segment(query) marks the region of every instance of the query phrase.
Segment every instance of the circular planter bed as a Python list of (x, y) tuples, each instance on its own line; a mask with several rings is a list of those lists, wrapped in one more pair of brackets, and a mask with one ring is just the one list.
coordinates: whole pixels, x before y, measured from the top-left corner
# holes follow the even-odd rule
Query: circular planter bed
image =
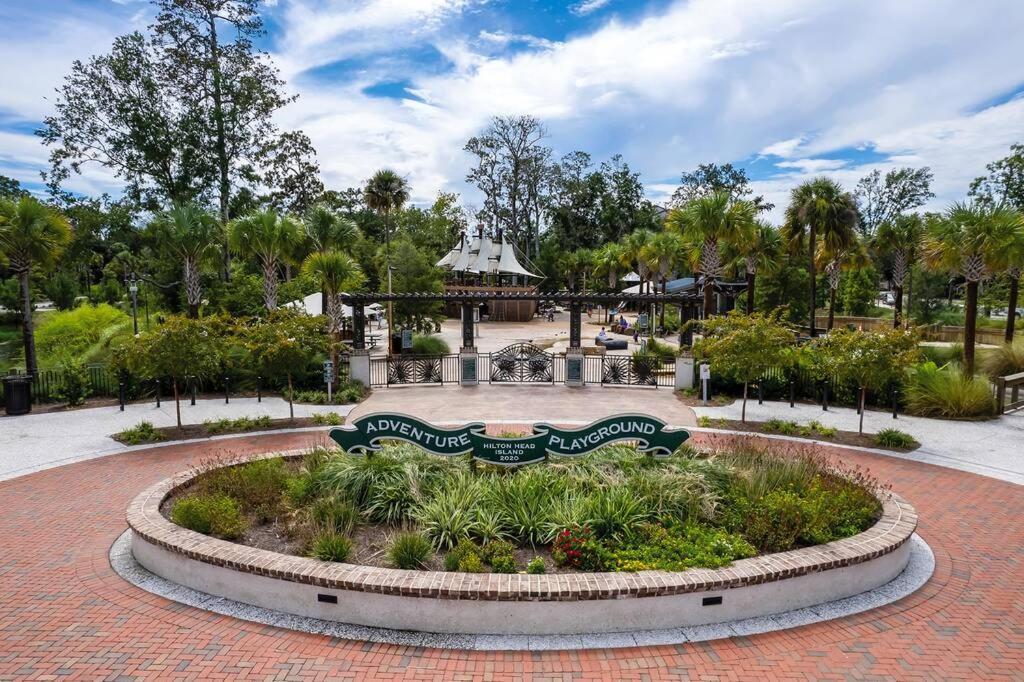
[[(418, 571), (323, 561), (261, 549), (207, 536), (176, 525), (161, 513), (162, 504), (192, 487), (200, 473), (193, 471), (157, 483), (131, 502), (126, 518), (133, 532), (132, 551), (139, 564), (166, 579), (206, 593), (286, 613), (360, 625), (427, 632), (488, 634), (571, 634), (659, 629), (724, 622), (782, 612), (859, 594), (889, 582), (903, 570), (909, 558), (909, 540), (916, 527), (916, 512), (896, 494), (879, 493), (881, 513), (874, 525), (853, 536), (819, 545), (736, 560), (721, 569), (698, 568), (682, 571), (645, 570), (634, 572), (575, 572), (544, 575)], [(298, 453), (288, 453), (288, 460), (303, 456)]]

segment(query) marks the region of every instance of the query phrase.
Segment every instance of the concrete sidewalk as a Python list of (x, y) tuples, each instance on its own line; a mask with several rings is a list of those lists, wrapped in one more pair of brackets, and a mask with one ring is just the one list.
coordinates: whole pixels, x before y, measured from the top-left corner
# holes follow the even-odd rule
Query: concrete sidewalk
[[(1005, 415), (998, 419), (982, 421), (958, 421), (923, 418), (901, 415), (894, 420), (890, 412), (869, 411), (864, 414), (864, 432), (875, 433), (886, 428), (894, 428), (911, 434), (922, 446), (911, 453), (896, 453), (885, 451), (886, 455), (924, 462), (980, 474), (1024, 485), (1024, 413)], [(798, 404), (790, 408), (788, 402), (766, 401), (762, 406), (754, 399), (747, 402), (747, 422), (762, 422), (774, 418), (789, 420), (802, 424), (814, 420), (841, 430), (857, 431), (859, 418), (855, 409), (830, 406), (827, 412), (818, 405)], [(740, 420), (741, 400), (721, 407), (694, 407), (694, 412), (699, 416)]]
[[(127, 404), (123, 413), (117, 406), (78, 409), (0, 418), (0, 481), (51, 467), (124, 451), (128, 447), (113, 440), (111, 436), (142, 421), (148, 421), (159, 427), (176, 425), (174, 400), (163, 400), (160, 409), (153, 403)], [(261, 403), (255, 398), (232, 398), (229, 405), (218, 399), (198, 400), (193, 407), (188, 400), (182, 400), (182, 424), (200, 424), (207, 420), (231, 418), (268, 416), (275, 419), (289, 417), (288, 402), (278, 397), (264, 397)], [(335, 412), (345, 416), (354, 405), (319, 406), (294, 404), (295, 417), (307, 417), (317, 413)]]

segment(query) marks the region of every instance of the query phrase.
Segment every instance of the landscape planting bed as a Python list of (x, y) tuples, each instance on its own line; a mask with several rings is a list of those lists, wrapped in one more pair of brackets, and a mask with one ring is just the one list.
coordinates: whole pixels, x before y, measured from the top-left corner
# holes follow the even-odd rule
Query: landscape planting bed
[(393, 568), (328, 562), (277, 553), (210, 537), (176, 526), (161, 514), (161, 503), (193, 484), (196, 471), (162, 481), (139, 495), (128, 508), (133, 552), (140, 564), (159, 576), (206, 593), (287, 613), (361, 625), (428, 632), (516, 634), (567, 634), (665, 628), (712, 623), (771, 614), (846, 597), (879, 587), (899, 575), (909, 559), (908, 542), (918, 523), (914, 509), (896, 494), (880, 493), (881, 515), (872, 527), (854, 536), (819, 545), (737, 560), (723, 568), (679, 571), (581, 572), (539, 575), (398, 570)]

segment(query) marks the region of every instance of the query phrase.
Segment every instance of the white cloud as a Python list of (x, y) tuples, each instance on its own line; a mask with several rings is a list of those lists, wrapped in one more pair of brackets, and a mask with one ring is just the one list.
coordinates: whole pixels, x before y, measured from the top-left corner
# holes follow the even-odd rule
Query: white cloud
[(776, 142), (761, 149), (759, 153), (765, 156), (777, 156), (783, 158), (792, 157), (798, 147), (804, 142), (804, 136), (799, 136)]
[(480, 41), (502, 47), (517, 43), (540, 49), (551, 49), (560, 43), (528, 34), (514, 34), (501, 31), (491, 31), (483, 30), (477, 35)]
[(775, 164), (778, 168), (795, 169), (807, 173), (819, 173), (825, 171), (830, 171), (839, 169), (847, 165), (846, 161), (840, 159), (808, 158), (780, 162)]
[(570, 7), (570, 11), (574, 14), (582, 16), (592, 13), (604, 7), (609, 4), (610, 0), (583, 0), (571, 6)]

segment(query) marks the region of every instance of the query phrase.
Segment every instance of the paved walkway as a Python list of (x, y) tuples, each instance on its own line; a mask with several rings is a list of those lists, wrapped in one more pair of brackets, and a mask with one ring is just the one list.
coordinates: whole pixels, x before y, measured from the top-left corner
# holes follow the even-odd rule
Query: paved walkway
[[(0, 480), (63, 464), (125, 451), (128, 447), (114, 440), (110, 436), (146, 420), (159, 427), (176, 425), (174, 400), (163, 400), (159, 409), (154, 402), (129, 404), (122, 413), (117, 406), (79, 409), (0, 418)], [(264, 397), (261, 403), (255, 398), (232, 398), (228, 405), (221, 399), (198, 400), (193, 407), (187, 399), (181, 402), (182, 424), (200, 424), (207, 420), (230, 418), (268, 416), (272, 418), (287, 418), (289, 414), (288, 402), (278, 397)], [(324, 406), (295, 404), (295, 417), (306, 417), (316, 413), (335, 412), (346, 415), (352, 405)]]
[(594, 386), (571, 388), (560, 385), (500, 385), (482, 384), (475, 387), (446, 386), (442, 387), (408, 387), (379, 389), (351, 412), (350, 419), (376, 411), (396, 411), (436, 422), (499, 421), (514, 416), (514, 422), (555, 421), (562, 423), (586, 423), (605, 416), (627, 412), (637, 412), (654, 416), (673, 426), (693, 426), (696, 422), (693, 413), (669, 388), (617, 388)]
[[(901, 415), (894, 421), (890, 412), (869, 411), (864, 414), (864, 432), (877, 432), (885, 428), (895, 428), (910, 434), (923, 445), (913, 452), (891, 455), (987, 475), (1024, 485), (1024, 412), (984, 421), (959, 421), (931, 419)], [(844, 430), (857, 431), (859, 417), (855, 409), (830, 406), (827, 412), (818, 405), (798, 404), (791, 409), (788, 402), (765, 401), (764, 405), (758, 405), (756, 399), (747, 401), (747, 421), (766, 421), (772, 418), (791, 420), (803, 424), (813, 420)], [(693, 407), (696, 415), (740, 420), (741, 401), (722, 407)]]
[[(94, 459), (0, 482), (0, 637), (0, 679), (49, 679), (60, 675), (87, 679), (172, 678), (408, 679), (437, 680), (518, 678), (571, 679), (882, 679), (1021, 679), (1024, 668), (1024, 487), (947, 468), (856, 451), (842, 451), (843, 459), (869, 468), (917, 506), (921, 519), (919, 533), (935, 552), (936, 574), (920, 591), (896, 603), (854, 616), (777, 632), (700, 643), (604, 650), (533, 652), (446, 651), (330, 638), (245, 622), (173, 603), (135, 588), (111, 571), (107, 551), (125, 528), (124, 507), (139, 490), (212, 454), (208, 442), (164, 447)], [(301, 447), (316, 437), (309, 433), (222, 440), (216, 448), (232, 455)]]

